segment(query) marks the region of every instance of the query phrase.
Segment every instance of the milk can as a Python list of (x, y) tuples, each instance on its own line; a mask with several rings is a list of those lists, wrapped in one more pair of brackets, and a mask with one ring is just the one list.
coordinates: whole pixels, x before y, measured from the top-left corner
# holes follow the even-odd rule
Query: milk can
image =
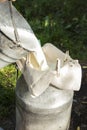
[(28, 91), (28, 87), (23, 76), (23, 74), (19, 79), (17, 83), (16, 90), (16, 130), (69, 130), (70, 119), (71, 115), (71, 111), (73, 96), (73, 91), (71, 90), (64, 90), (58, 89), (50, 85), (44, 93), (39, 96), (35, 98), (31, 96), (30, 92)]
[[(69, 125), (70, 121), (71, 111), (73, 96), (73, 91), (76, 90), (78, 91), (80, 89), (81, 79), (81, 68), (79, 64), (76, 60), (70, 59), (72, 58), (68, 55), (67, 55), (51, 44), (44, 44), (43, 49), (47, 62), (49, 66), (49, 69), (43, 71), (41, 70), (37, 70), (37, 69), (31, 58), (32, 57), (29, 57), (29, 61), (24, 64), (20, 61), (20, 62), (24, 67), (21, 68), (23, 74), (19, 79), (16, 86), (16, 130), (69, 130)], [(57, 57), (60, 59), (58, 61), (56, 65)], [(77, 77), (76, 73), (77, 74), (79, 75)]]

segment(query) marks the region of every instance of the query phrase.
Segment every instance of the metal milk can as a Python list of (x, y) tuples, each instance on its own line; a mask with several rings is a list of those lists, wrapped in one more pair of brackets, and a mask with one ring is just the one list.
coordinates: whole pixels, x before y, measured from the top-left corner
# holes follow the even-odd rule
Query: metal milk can
[[(25, 63), (20, 61), (22, 67), (21, 68), (19, 63), (20, 70), (22, 70), (23, 75), (20, 77), (17, 83), (16, 88), (16, 130), (68, 130), (70, 121), (71, 111), (73, 96), (73, 90), (78, 90), (80, 89), (81, 79), (81, 67), (78, 62), (77, 60), (73, 60), (70, 56), (65, 54), (57, 48), (51, 44), (44, 44), (43, 49), (49, 68), (48, 70), (43, 71), (35, 69), (35, 61), (33, 62), (31, 57), (29, 57), (29, 62), (24, 64)], [(59, 58), (59, 59), (56, 65), (57, 58)], [(28, 64), (28, 63), (29, 63), (29, 67)], [(55, 69), (56, 66), (56, 71)]]
[(17, 83), (16, 90), (16, 102), (17, 100), (16, 107), (16, 130), (68, 130), (69, 128), (71, 114), (71, 110), (73, 97), (73, 91), (71, 90), (62, 90), (52, 87), (54, 86), (49, 86), (45, 92), (41, 95), (35, 98), (31, 96), (30, 92), (28, 91), (28, 87), (24, 78), (22, 74)]

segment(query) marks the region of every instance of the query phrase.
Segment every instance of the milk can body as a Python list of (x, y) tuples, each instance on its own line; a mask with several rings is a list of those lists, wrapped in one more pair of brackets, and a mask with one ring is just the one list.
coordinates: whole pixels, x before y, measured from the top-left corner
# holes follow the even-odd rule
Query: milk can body
[(40, 96), (36, 98), (32, 97), (29, 92), (27, 88), (27, 85), (23, 77), (23, 76), (18, 80), (16, 88), (16, 130), (67, 130), (69, 129), (69, 125), (70, 121), (71, 111), (73, 95), (73, 91), (68, 90), (60, 90), (56, 88), (52, 87), (54, 86), (49, 86), (47, 90)]

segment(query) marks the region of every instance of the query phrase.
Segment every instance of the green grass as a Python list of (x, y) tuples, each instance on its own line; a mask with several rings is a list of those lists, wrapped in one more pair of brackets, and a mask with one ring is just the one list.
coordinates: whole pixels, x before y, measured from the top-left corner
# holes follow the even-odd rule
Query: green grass
[(16, 71), (17, 72), (15, 67), (14, 65), (10, 65), (0, 70), (0, 119), (5, 118), (9, 116), (14, 113), (15, 105), (15, 93), (16, 79), (16, 73), (17, 75)]

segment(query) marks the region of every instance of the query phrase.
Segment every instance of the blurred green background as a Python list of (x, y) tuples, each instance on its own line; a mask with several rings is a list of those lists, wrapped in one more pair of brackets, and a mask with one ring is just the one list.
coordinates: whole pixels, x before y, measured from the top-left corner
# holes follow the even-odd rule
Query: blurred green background
[[(17, 0), (17, 1), (13, 3), (18, 10), (25, 18), (29, 23), (38, 39), (40, 40), (42, 45), (48, 42), (52, 43), (53, 44), (60, 49), (65, 52), (65, 51), (69, 50), (70, 52), (71, 57), (75, 59), (79, 59), (81, 61), (86, 61), (87, 59), (87, 0), (41, 0)], [(12, 115), (16, 115), (14, 114), (15, 104), (15, 91), (14, 93), (16, 82), (16, 69), (14, 65), (10, 65), (0, 70), (0, 124), (1, 122), (1, 121), (4, 117), (7, 118)]]
[(29, 23), (38, 39), (40, 40), (42, 45), (46, 43), (47, 42), (49, 42), (55, 45), (59, 48), (65, 52), (67, 50), (71, 51), (70, 52), (70, 55), (74, 58), (76, 58), (80, 60), (87, 60), (87, 20), (87, 0), (48, 0), (17, 0), (15, 3), (16, 8), (17, 8)]

